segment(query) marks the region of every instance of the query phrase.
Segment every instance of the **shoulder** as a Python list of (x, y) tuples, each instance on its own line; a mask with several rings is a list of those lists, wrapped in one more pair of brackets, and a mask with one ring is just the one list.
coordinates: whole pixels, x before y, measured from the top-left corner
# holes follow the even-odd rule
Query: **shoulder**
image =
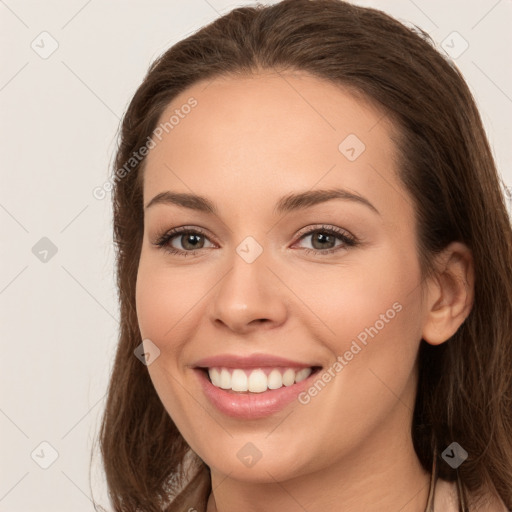
[(453, 512), (459, 512), (459, 503), (456, 483), (438, 479), (435, 486), (434, 503), (434, 511)]

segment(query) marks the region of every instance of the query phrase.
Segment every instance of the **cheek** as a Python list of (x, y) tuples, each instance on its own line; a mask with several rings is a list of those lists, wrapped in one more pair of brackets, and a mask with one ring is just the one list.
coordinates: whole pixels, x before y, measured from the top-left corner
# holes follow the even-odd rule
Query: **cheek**
[(171, 326), (172, 303), (176, 301), (175, 293), (172, 293), (173, 288), (168, 287), (161, 273), (154, 267), (144, 262), (142, 257), (138, 272), (136, 290), (136, 305), (137, 317), (142, 338), (148, 338), (157, 343), (164, 337), (165, 333)]
[[(400, 272), (394, 272), (392, 267), (387, 266), (388, 273), (377, 272), (377, 269), (368, 269), (366, 273), (332, 282), (324, 290), (334, 290), (324, 294), (322, 304), (316, 305), (323, 321), (329, 328), (329, 335), (323, 338), (332, 355), (332, 364), (322, 371), (322, 379), (326, 384), (316, 382), (301, 396), (304, 418), (314, 418), (320, 432), (324, 428), (322, 437), (331, 439), (332, 445), (343, 446), (350, 440), (357, 444), (386, 421), (391, 412), (397, 408), (403, 413), (414, 407), (414, 380), (415, 362), (421, 334), (417, 324), (420, 312), (419, 290), (404, 280), (396, 279)], [(329, 461), (334, 456), (319, 439), (315, 449)], [(332, 425), (337, 425), (336, 431), (332, 431)]]
[[(307, 297), (307, 290), (313, 302), (309, 302), (321, 321), (318, 333), (324, 333), (323, 342), (327, 345), (332, 357), (331, 371), (336, 377), (333, 389), (338, 389), (344, 405), (356, 411), (361, 403), (374, 400), (382, 402), (382, 392), (390, 394), (387, 386), (398, 394), (404, 391), (411, 377), (421, 337), (420, 272), (414, 261), (406, 261), (398, 254), (389, 251), (361, 264), (359, 270), (355, 270), (356, 265), (349, 265), (345, 273), (342, 268), (326, 275), (324, 280), (319, 280), (318, 275), (306, 277), (302, 282), (298, 296)], [(344, 394), (350, 388), (350, 395)]]
[(184, 369), (183, 348), (186, 340), (194, 334), (189, 330), (194, 328), (187, 320), (194, 306), (203, 294), (200, 289), (189, 286), (183, 272), (175, 272), (150, 257), (146, 257), (143, 252), (141, 256), (136, 285), (136, 311), (142, 339), (148, 339), (158, 347), (160, 354), (148, 368), (149, 374), (160, 400), (181, 432), (193, 432), (194, 418), (197, 413), (195, 406), (196, 400), (191, 400), (188, 392), (184, 393)]
[[(302, 319), (303, 324), (318, 324), (317, 333), (330, 348), (332, 352), (339, 354), (350, 348), (352, 340), (358, 339), (362, 346), (370, 340), (380, 338), (389, 338), (388, 345), (406, 341), (398, 333), (404, 329), (411, 330), (408, 324), (418, 320), (416, 308), (416, 294), (412, 293), (419, 281), (419, 275), (413, 261), (405, 261), (390, 250), (386, 251), (381, 250), (378, 255), (374, 252), (348, 259), (343, 266), (326, 266), (313, 273), (304, 272), (299, 275), (289, 274), (286, 278), (287, 282), (304, 304)], [(391, 336), (392, 330), (396, 334)]]
[(176, 271), (149, 257), (142, 255), (138, 272), (136, 290), (136, 306), (138, 322), (142, 337), (151, 339), (163, 351), (169, 351), (175, 344), (174, 340), (182, 340), (185, 334), (184, 329), (191, 326), (187, 320), (204, 295), (204, 288), (200, 284), (206, 282), (197, 273), (185, 268)]

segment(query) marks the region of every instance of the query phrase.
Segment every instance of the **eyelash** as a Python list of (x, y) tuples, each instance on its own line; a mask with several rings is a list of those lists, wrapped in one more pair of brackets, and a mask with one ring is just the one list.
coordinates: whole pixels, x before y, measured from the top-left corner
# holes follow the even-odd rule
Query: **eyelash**
[[(354, 247), (359, 243), (355, 236), (350, 235), (345, 231), (333, 226), (322, 226), (313, 228), (299, 236), (299, 241), (315, 233), (321, 233), (331, 235), (342, 241), (343, 244), (334, 248), (325, 250), (320, 250), (305, 248), (303, 249), (307, 254), (312, 253), (316, 255), (322, 255), (331, 254), (345, 248)], [(208, 238), (207, 234), (200, 229), (196, 228), (181, 227), (175, 228), (165, 232), (157, 238), (153, 245), (154, 245), (170, 254), (186, 257), (190, 255), (194, 255), (202, 249), (187, 251), (180, 250), (171, 246), (170, 243), (176, 236), (186, 234), (193, 234), (202, 236)]]

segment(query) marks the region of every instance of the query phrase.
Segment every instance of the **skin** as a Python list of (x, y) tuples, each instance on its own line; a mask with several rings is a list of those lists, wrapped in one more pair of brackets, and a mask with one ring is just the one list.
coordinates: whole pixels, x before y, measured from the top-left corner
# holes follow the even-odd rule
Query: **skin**
[[(137, 280), (137, 312), (142, 338), (153, 341), (161, 355), (147, 367), (159, 397), (189, 445), (211, 469), (213, 491), (207, 511), (339, 511), (348, 512), (394, 510), (404, 512), (424, 512), (431, 475), (421, 468), (409, 433), (416, 391), (418, 350), (421, 338), (438, 345), (453, 335), (469, 313), (473, 302), (473, 261), (468, 247), (454, 242), (439, 256), (437, 278), (422, 282), (417, 251), (413, 201), (396, 176), (396, 158), (392, 123), (374, 106), (329, 83), (303, 73), (262, 72), (251, 77), (223, 78), (195, 84), (175, 98), (161, 117), (164, 121), (193, 95), (199, 104), (148, 153), (144, 177), (144, 206), (157, 194), (168, 190), (204, 195), (217, 204), (220, 213), (213, 215), (168, 204), (155, 204), (145, 210), (144, 236)], [(249, 421), (226, 417), (206, 399), (190, 366), (198, 359), (223, 353), (245, 354), (268, 353), (330, 368), (338, 355), (344, 354), (359, 333), (376, 322), (396, 301), (403, 307), (307, 406), (296, 402), (266, 418)], [(336, 199), (286, 215), (276, 215), (272, 210), (279, 199), (286, 194), (340, 186), (368, 199), (379, 213), (358, 202)], [(195, 256), (172, 255), (153, 244), (162, 233), (178, 225), (202, 228), (207, 234)], [(359, 245), (350, 248), (337, 239), (330, 245), (318, 245), (311, 234), (301, 239), (298, 234), (324, 225), (337, 227), (359, 239)], [(247, 236), (252, 236), (264, 250), (253, 263), (247, 263), (235, 250)], [(356, 134), (367, 148), (352, 162), (337, 147), (350, 134)], [(263, 454), (253, 467), (245, 467), (236, 454), (249, 441)], [(172, 242), (173, 248), (192, 251), (180, 234)], [(320, 253), (336, 246), (341, 249), (331, 254)], [(450, 486), (440, 486), (440, 493), (450, 493)]]

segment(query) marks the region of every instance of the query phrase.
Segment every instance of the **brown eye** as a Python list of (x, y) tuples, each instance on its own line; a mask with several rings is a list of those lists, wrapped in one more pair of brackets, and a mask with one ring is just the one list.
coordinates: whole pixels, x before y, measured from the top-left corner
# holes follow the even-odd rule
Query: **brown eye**
[[(311, 238), (311, 242), (312, 248), (303, 248), (307, 253), (312, 252), (316, 254), (329, 254), (344, 249), (356, 246), (357, 242), (356, 238), (344, 231), (336, 227), (332, 226), (325, 227), (323, 226), (319, 228), (313, 229), (301, 235), (300, 240)], [(337, 240), (341, 242), (336, 245)]]
[(204, 243), (204, 239), (203, 239), (201, 244), (201, 239), (204, 236), (193, 233), (188, 234), (183, 234), (178, 238), (183, 248), (190, 250), (199, 249), (203, 247)]
[(169, 253), (174, 254), (182, 255), (186, 256), (190, 254), (194, 254), (199, 250), (205, 248), (205, 240), (209, 240), (204, 233), (196, 229), (184, 228), (175, 228), (163, 234), (163, 235), (153, 244)]
[(336, 238), (334, 235), (328, 234), (318, 231), (320, 232), (315, 232), (312, 236), (312, 244), (315, 249), (328, 249), (334, 247), (336, 242)]

